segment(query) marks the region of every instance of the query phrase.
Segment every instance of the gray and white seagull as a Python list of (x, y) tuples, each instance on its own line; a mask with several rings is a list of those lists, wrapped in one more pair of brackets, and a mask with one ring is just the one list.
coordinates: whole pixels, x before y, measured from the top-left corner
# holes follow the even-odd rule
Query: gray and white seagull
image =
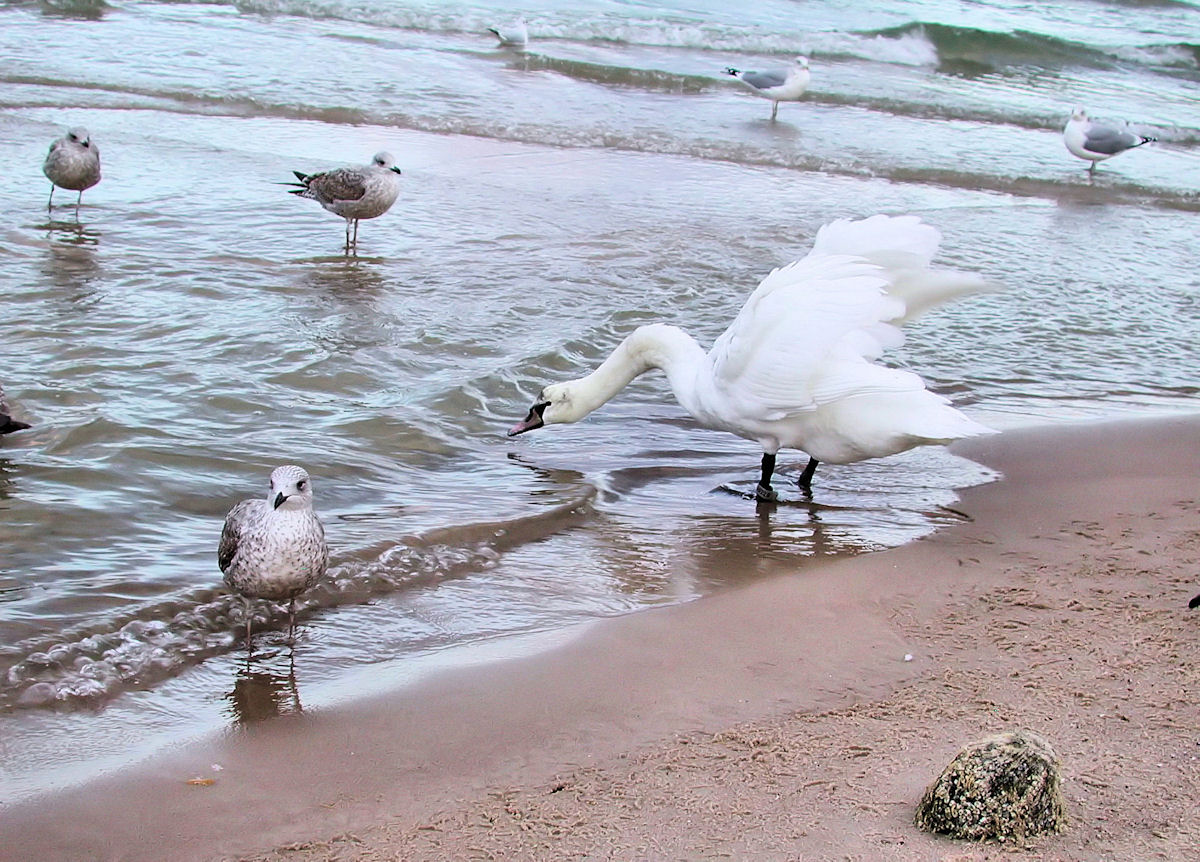
[(343, 167), (324, 172), (309, 174), (293, 171), (299, 181), (290, 192), (301, 197), (315, 200), (327, 210), (346, 220), (346, 250), (357, 245), (358, 220), (378, 217), (388, 211), (399, 195), (401, 170), (395, 166), (393, 156), (386, 152), (378, 152), (373, 158), (371, 164), (359, 167)]
[(43, 164), (43, 172), (52, 183), (48, 206), (48, 212), (52, 206), (54, 188), (58, 187), (79, 192), (76, 208), (80, 205), (83, 191), (97, 184), (101, 180), (100, 157), (98, 149), (85, 128), (77, 127), (71, 129), (62, 137), (52, 143)]
[(1089, 171), (1094, 173), (1097, 163), (1129, 150), (1155, 141), (1155, 138), (1139, 135), (1126, 130), (1098, 123), (1090, 119), (1086, 111), (1081, 108), (1076, 108), (1064, 129), (1063, 135), (1065, 145), (1069, 151), (1078, 158), (1090, 161)]
[(270, 491), (266, 498), (244, 500), (235, 505), (226, 517), (218, 551), (218, 562), (227, 586), (242, 596), (246, 605), (247, 649), (251, 638), (250, 600), (257, 598), (289, 602), (289, 639), (295, 628), (295, 598), (316, 584), (328, 567), (328, 550), (321, 522), (313, 508), (313, 493), (309, 474), (302, 467), (288, 465), (275, 468), (270, 477)]
[(771, 119), (775, 121), (780, 101), (798, 101), (806, 91), (810, 80), (809, 60), (804, 56), (797, 56), (793, 64), (785, 69), (762, 72), (740, 70), (727, 66), (725, 73), (738, 79), (759, 96), (773, 101)]

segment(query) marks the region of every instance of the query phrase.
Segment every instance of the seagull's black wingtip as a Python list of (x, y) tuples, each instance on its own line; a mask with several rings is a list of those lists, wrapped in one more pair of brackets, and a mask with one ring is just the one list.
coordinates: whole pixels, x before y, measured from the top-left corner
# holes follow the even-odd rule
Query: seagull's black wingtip
[(1188, 606), (1190, 609), (1194, 609), (1200, 606), (1200, 594), (1191, 599)]

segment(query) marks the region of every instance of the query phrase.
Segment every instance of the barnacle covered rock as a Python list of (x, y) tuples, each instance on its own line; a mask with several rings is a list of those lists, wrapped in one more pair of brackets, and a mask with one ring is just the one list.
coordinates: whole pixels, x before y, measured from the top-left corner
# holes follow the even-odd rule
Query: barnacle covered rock
[(993, 735), (966, 746), (927, 789), (916, 811), (915, 824), (924, 830), (970, 840), (1019, 840), (1063, 831), (1066, 821), (1061, 786), (1061, 766), (1055, 752), (1045, 739), (1027, 730)]

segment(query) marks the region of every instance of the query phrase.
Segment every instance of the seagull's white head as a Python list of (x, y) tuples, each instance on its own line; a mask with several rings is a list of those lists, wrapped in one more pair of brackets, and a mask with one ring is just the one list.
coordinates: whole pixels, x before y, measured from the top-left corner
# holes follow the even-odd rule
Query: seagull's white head
[(1081, 107), (1077, 107), (1072, 111), (1071, 120), (1076, 122), (1080, 122), (1088, 120), (1088, 113)]
[(66, 137), (74, 143), (86, 148), (90, 147), (90, 135), (87, 129), (82, 127), (76, 127), (68, 130)]
[(797, 65), (803, 69), (809, 69), (809, 59), (805, 56), (801, 55), (796, 57), (795, 61)]
[(298, 510), (312, 507), (313, 494), (310, 476), (303, 468), (293, 465), (287, 465), (276, 468), (272, 473), (270, 479), (270, 492), (266, 500), (273, 509)]
[(401, 170), (395, 166), (394, 156), (384, 150), (375, 154), (372, 160), (372, 165), (392, 171), (400, 175)]
[(525, 419), (515, 425), (507, 432), (510, 437), (550, 424), (572, 423), (578, 421), (591, 412), (594, 407), (589, 407), (578, 398), (575, 391), (576, 381), (547, 385), (537, 397)]

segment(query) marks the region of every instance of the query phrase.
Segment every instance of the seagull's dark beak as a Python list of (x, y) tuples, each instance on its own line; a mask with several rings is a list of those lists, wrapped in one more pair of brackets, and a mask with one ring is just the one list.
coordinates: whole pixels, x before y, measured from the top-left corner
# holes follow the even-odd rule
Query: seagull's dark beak
[(393, 166), (390, 170), (398, 174), (402, 174), (401, 168)]
[(506, 434), (511, 437), (544, 426), (543, 415), (544, 411), (550, 402), (540, 402), (533, 405), (525, 419), (513, 426)]
[(276, 509), (289, 497), (284, 493), (280, 491), (274, 499), (273, 508)]

